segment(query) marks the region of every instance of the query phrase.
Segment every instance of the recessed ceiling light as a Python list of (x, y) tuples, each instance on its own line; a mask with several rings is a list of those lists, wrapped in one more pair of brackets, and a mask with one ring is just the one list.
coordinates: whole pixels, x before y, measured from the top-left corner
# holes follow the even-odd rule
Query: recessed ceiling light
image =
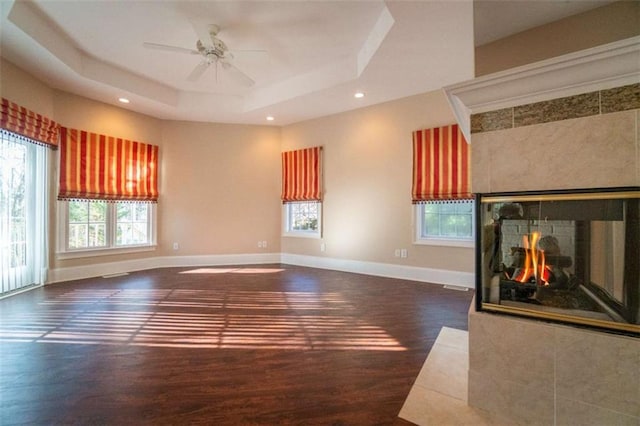
[(360, 99), (358, 98), (362, 98), (366, 95), (362, 92), (356, 92), (354, 95), (354, 97)]
[(272, 116), (267, 116), (266, 119), (268, 121), (274, 121), (275, 118)]
[(119, 102), (127, 104), (130, 103), (129, 99), (122, 97), (118, 98)]

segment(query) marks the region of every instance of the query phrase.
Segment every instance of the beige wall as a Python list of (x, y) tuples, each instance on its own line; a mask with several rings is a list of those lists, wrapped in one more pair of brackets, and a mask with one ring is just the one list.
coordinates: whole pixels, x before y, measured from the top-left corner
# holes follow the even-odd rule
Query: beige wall
[[(51, 206), (50, 268), (70, 268), (105, 263), (113, 263), (162, 256), (176, 256), (280, 252), (280, 131), (279, 127), (211, 124), (164, 121), (119, 107), (102, 103), (51, 88), (3, 59), (0, 86), (2, 96), (49, 117), (64, 126), (131, 139), (160, 146), (160, 198), (157, 207), (158, 249), (150, 252), (61, 260), (56, 259), (56, 215), (55, 202)], [(55, 200), (57, 188), (57, 154), (54, 150), (51, 165), (51, 199)], [(269, 247), (258, 249), (257, 241), (267, 241)], [(172, 249), (173, 242), (178, 242), (181, 247), (177, 252)]]
[[(61, 268), (162, 256), (177, 256), (279, 252), (279, 155), (280, 149), (279, 128), (263, 126), (250, 126), (164, 121), (63, 92), (55, 92), (54, 119), (64, 125), (90, 131), (123, 137), (160, 146), (159, 190), (160, 196), (157, 208), (157, 249), (151, 252), (54, 261), (52, 268)], [(268, 248), (257, 249), (257, 241), (268, 241)], [(179, 243), (179, 250), (173, 251), (173, 242)]]
[[(323, 240), (303, 238), (283, 237), (282, 252), (287, 253), (385, 263), (399, 264), (473, 273), (473, 250), (469, 248), (455, 248), (413, 245), (413, 208), (411, 202), (412, 146), (412, 131), (420, 129), (456, 123), (443, 92), (436, 91), (357, 110), (286, 126), (282, 131), (282, 149), (289, 150), (318, 145), (323, 146), (325, 196), (323, 206)], [(394, 257), (395, 248), (407, 248), (409, 257), (405, 259)], [(320, 242), (326, 243), (326, 252), (320, 252)]]
[[(279, 252), (279, 127), (251, 126), (164, 121), (116, 107), (62, 92), (55, 92), (55, 119), (62, 124), (85, 130), (128, 138), (160, 146), (160, 197), (157, 209), (158, 248), (156, 252), (88, 259), (79, 259), (56, 262), (56, 267), (64, 267), (165, 255), (179, 256), (268, 252)], [(257, 241), (268, 241), (267, 249), (258, 250)], [(172, 247), (176, 241), (180, 248), (175, 252)]]
[[(163, 140), (162, 153), (163, 159), (160, 174), (162, 192), (158, 204), (162, 209), (162, 217), (159, 223), (160, 233), (160, 255), (201, 255), (263, 253), (280, 253), (280, 129), (276, 127), (166, 121), (162, 125)], [(267, 248), (257, 248), (258, 241), (267, 241)], [(172, 245), (176, 241), (180, 247), (179, 251), (173, 251)]]
[(475, 48), (475, 75), (480, 76), (589, 48), (635, 36), (640, 35), (640, 1), (620, 1), (535, 28), (480, 46)]
[(151, 144), (160, 145), (162, 141), (162, 137), (160, 124), (161, 120), (116, 106), (99, 102), (58, 90), (54, 90), (54, 112), (52, 118), (62, 126), (84, 130), (91, 132), (115, 136)]
[(54, 104), (54, 90), (42, 82), (4, 59), (0, 58), (0, 92), (2, 96), (31, 110), (46, 116), (53, 118)]
[[(438, 91), (284, 127), (167, 121), (158, 119), (61, 91), (51, 89), (9, 63), (3, 62), (2, 95), (49, 116), (65, 126), (152, 143), (160, 146), (160, 197), (157, 210), (158, 248), (152, 252), (62, 260), (55, 259), (55, 209), (52, 208), (51, 268), (70, 268), (166, 256), (185, 256), (268, 253), (286, 253), (405, 265), (473, 273), (473, 250), (469, 248), (451, 248), (413, 245), (413, 208), (410, 201), (412, 161), (412, 130), (454, 123), (455, 119), (443, 93)], [(280, 168), (280, 151), (315, 145), (324, 145), (324, 181), (326, 190), (323, 214), (325, 252), (320, 251), (320, 239), (281, 237)], [(407, 248), (408, 259), (395, 258), (394, 251), (398, 248)], [(52, 199), (55, 199), (57, 171), (52, 171)], [(258, 248), (258, 241), (267, 241), (267, 248)], [(179, 243), (179, 250), (173, 250), (173, 242)]]

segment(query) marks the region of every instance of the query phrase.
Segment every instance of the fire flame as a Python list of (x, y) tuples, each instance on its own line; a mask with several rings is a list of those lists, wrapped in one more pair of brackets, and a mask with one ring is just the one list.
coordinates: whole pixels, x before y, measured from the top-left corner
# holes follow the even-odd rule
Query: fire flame
[(540, 236), (540, 232), (532, 232), (530, 236), (523, 235), (523, 245), (525, 256), (523, 266), (515, 271), (513, 275), (510, 279), (523, 283), (530, 281), (533, 278), (536, 283), (540, 285), (549, 285), (550, 273), (550, 269), (546, 262), (544, 250), (539, 250), (537, 247)]

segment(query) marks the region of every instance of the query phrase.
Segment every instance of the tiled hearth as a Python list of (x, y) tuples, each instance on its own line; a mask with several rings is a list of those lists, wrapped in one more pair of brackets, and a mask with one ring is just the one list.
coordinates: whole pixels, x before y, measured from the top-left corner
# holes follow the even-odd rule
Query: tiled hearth
[(399, 414), (400, 417), (420, 426), (435, 425), (467, 425), (486, 426), (512, 425), (514, 422), (492, 414), (486, 411), (468, 406), (467, 401), (469, 347), (467, 331), (443, 327), (422, 368)]
[[(577, 331), (569, 327), (541, 326), (530, 321), (471, 312), (470, 316), (471, 334), (465, 331), (443, 327), (422, 368), (398, 416), (419, 426), (438, 425), (510, 426), (515, 425), (640, 425), (640, 417), (624, 413), (640, 410), (640, 351), (634, 350), (625, 337), (604, 335), (584, 330)], [(521, 373), (517, 378), (510, 377), (514, 371)], [(600, 374), (592, 374), (594, 368), (600, 369)], [(469, 364), (480, 367), (469, 371)]]

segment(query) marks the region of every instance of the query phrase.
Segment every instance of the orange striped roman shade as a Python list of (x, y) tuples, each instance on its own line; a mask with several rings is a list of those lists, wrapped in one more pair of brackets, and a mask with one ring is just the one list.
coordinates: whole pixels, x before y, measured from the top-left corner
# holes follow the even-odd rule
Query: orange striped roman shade
[(321, 174), (321, 146), (299, 150), (284, 152), (282, 154), (282, 193), (281, 198), (284, 203), (300, 201), (322, 201)]
[(62, 127), (61, 132), (60, 157), (60, 178), (58, 199), (92, 199), (112, 201), (139, 201), (156, 202), (158, 197), (157, 180), (158, 146)]
[(413, 177), (412, 198), (414, 204), (428, 201), (439, 200), (472, 199), (470, 175), (470, 149), (458, 125), (454, 124), (446, 126), (421, 130), (413, 132)]
[(59, 125), (54, 121), (46, 117), (29, 110), (2, 97), (1, 104), (0, 128), (5, 129), (11, 132), (21, 135), (34, 141), (48, 146), (55, 149), (58, 146), (59, 132)]

